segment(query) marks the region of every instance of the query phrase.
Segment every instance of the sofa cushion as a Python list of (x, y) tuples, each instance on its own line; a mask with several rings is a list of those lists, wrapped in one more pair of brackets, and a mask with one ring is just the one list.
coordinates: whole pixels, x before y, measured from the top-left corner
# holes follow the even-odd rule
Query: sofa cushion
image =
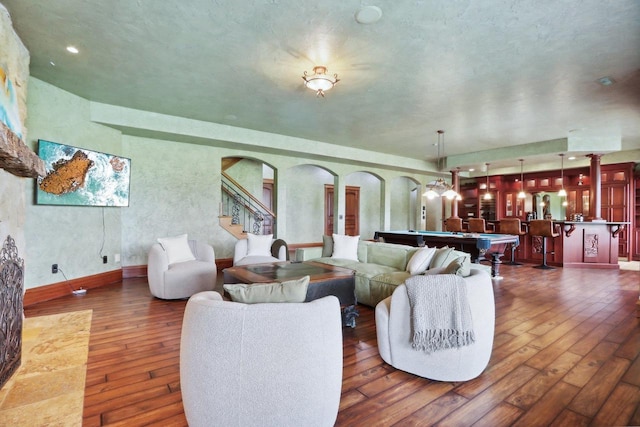
[(310, 277), (306, 276), (299, 279), (281, 282), (258, 284), (224, 284), (223, 287), (229, 294), (234, 302), (250, 304), (257, 303), (284, 303), (288, 302), (297, 303), (305, 302)]
[(429, 267), (431, 260), (436, 252), (436, 248), (424, 247), (417, 250), (410, 259), (407, 265), (406, 271), (413, 275), (421, 274), (425, 272)]
[(322, 258), (313, 259), (314, 262), (317, 262), (331, 265), (341, 267), (353, 269), (355, 270), (360, 263), (357, 261), (347, 259), (343, 259), (330, 257), (324, 257)]
[(368, 263), (359, 263), (356, 265), (354, 265), (356, 271), (355, 275), (368, 278), (372, 278), (380, 274), (386, 273), (390, 273), (398, 271), (398, 270), (392, 267), (387, 266), (378, 264)]
[(388, 266), (398, 270), (405, 270), (409, 259), (417, 250), (417, 248), (405, 245), (382, 243), (369, 243), (367, 246), (367, 251), (366, 262), (372, 264), (378, 264)]
[(389, 284), (397, 286), (405, 282), (407, 278), (411, 277), (411, 273), (404, 271), (396, 271), (392, 272), (382, 273), (371, 278), (371, 282), (375, 282)]
[(196, 259), (188, 243), (188, 235), (186, 234), (171, 237), (159, 238), (157, 240), (165, 251), (167, 255), (168, 263), (170, 265), (183, 262), (195, 260)]
[(348, 259), (358, 261), (358, 248), (359, 236), (349, 236), (343, 235), (333, 234), (333, 248), (332, 257), (337, 258)]
[(383, 273), (373, 277), (369, 280), (370, 296), (370, 302), (371, 306), (375, 306), (379, 302), (390, 296), (392, 294), (396, 287), (404, 283), (407, 278), (411, 277), (410, 273), (406, 271), (394, 271), (396, 272)]

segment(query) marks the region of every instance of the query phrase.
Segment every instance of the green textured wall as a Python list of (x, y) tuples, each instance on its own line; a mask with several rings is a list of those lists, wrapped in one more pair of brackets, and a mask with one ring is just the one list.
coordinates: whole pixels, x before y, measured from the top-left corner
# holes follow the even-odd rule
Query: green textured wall
[[(186, 233), (191, 238), (204, 241), (222, 243), (214, 245), (219, 248), (232, 240), (230, 235), (228, 238), (218, 226), (220, 191), (220, 159), (217, 150), (196, 145), (124, 136), (123, 141), (125, 154), (132, 159), (131, 200), (129, 208), (122, 208), (123, 261), (125, 265), (146, 265), (148, 248), (160, 237), (173, 236)], [(216, 257), (222, 256), (217, 250)]]
[(407, 177), (399, 177), (391, 180), (391, 221), (390, 230), (415, 229), (419, 228), (416, 221), (418, 208), (417, 204), (419, 199), (417, 190), (413, 191), (419, 185)]
[[(365, 174), (359, 162), (321, 160), (296, 154), (252, 152), (243, 145), (225, 142), (212, 146), (125, 135), (118, 130), (92, 121), (93, 110), (104, 108), (31, 77), (28, 104), (29, 142), (34, 149), (38, 138), (128, 157), (132, 160), (131, 198), (129, 208), (110, 208), (39, 206), (33, 203), (34, 180), (28, 180), (22, 195), (26, 200), (25, 237), (29, 262), (25, 281), (27, 289), (63, 281), (63, 276), (51, 274), (51, 264), (58, 263), (69, 279), (87, 276), (128, 266), (145, 265), (149, 247), (159, 237), (186, 233), (195, 238), (205, 240), (213, 245), (217, 258), (232, 258), (235, 238), (219, 226), (221, 159), (225, 157), (244, 157), (262, 160), (276, 169), (277, 193), (278, 236), (291, 243), (319, 242), (324, 229), (324, 184), (361, 185), (361, 235), (369, 239), (375, 230), (389, 227), (390, 197), (384, 184), (408, 173), (384, 168), (369, 167)], [(178, 134), (190, 128), (191, 122), (179, 118), (157, 115), (158, 126), (174, 130)], [(262, 166), (254, 162), (246, 162), (256, 186), (261, 187)], [(110, 107), (109, 112), (134, 117), (135, 111)], [(279, 135), (263, 134), (264, 145), (279, 140)], [(412, 179), (422, 183), (432, 179), (430, 175), (411, 175)], [(240, 138), (247, 130), (230, 128), (225, 131)], [(99, 255), (101, 246), (110, 260), (104, 265)], [(335, 146), (327, 147), (328, 154), (335, 156)], [(114, 254), (121, 254), (121, 264), (114, 262)], [(309, 144), (316, 151), (323, 145)], [(338, 228), (344, 230), (344, 223), (339, 221)]]
[[(115, 263), (113, 255), (121, 252), (121, 214), (124, 208), (49, 206), (34, 204), (35, 179), (29, 179), (25, 185), (26, 211), (25, 233), (29, 262), (25, 277), (25, 288), (64, 281), (62, 274), (51, 274), (51, 265), (56, 262), (69, 279), (91, 275), (120, 268), (120, 264)], [(120, 132), (88, 121), (90, 102), (36, 79), (31, 78), (29, 84), (27, 125), (29, 129), (28, 143), (37, 153), (37, 140), (42, 139), (123, 156)], [(100, 254), (101, 248), (109, 258), (109, 264), (103, 264)]]

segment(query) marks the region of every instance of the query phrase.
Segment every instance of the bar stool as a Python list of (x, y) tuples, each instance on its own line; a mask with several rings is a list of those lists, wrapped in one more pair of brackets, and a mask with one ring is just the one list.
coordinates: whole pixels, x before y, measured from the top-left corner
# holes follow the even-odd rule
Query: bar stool
[[(504, 218), (500, 220), (500, 234), (506, 234), (515, 235), (520, 237), (526, 235), (526, 232), (522, 231), (521, 222), (519, 218)], [(520, 243), (518, 239), (518, 243), (511, 244), (511, 259), (508, 265), (518, 266), (523, 264), (515, 261), (515, 251)]]
[[(554, 268), (547, 265), (547, 254), (546, 245), (548, 237), (555, 238), (560, 235), (557, 231), (556, 233), (552, 220), (531, 220), (530, 225), (529, 234), (533, 237), (535, 236), (542, 237), (542, 248), (543, 260), (542, 264), (538, 266), (534, 266), (534, 268), (547, 269), (552, 269)], [(555, 252), (549, 252), (552, 254)]]
[(473, 233), (487, 233), (489, 232), (486, 228), (485, 218), (471, 218), (469, 219), (468, 220), (468, 232)]
[(445, 220), (445, 230), (451, 232), (462, 232), (462, 219), (460, 218), (451, 217)]

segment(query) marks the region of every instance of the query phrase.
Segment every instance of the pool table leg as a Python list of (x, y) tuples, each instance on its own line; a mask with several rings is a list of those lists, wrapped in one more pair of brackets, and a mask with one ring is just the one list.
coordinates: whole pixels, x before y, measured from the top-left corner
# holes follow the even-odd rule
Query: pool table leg
[(491, 252), (491, 275), (493, 279), (502, 279), (502, 276), (499, 275), (500, 265), (501, 264), (502, 264), (501, 258), (503, 254), (501, 252), (497, 251), (495, 252)]

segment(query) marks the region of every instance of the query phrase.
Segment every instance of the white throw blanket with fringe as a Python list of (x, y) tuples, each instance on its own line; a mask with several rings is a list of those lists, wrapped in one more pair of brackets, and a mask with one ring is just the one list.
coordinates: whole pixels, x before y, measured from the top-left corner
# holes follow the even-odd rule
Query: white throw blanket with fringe
[(461, 276), (450, 274), (441, 274), (439, 275), (418, 275), (408, 278), (405, 283), (411, 308), (411, 319), (413, 335), (412, 345), (414, 349), (423, 351), (427, 353), (450, 348), (459, 348), (475, 342), (471, 312), (468, 301), (466, 283)]

